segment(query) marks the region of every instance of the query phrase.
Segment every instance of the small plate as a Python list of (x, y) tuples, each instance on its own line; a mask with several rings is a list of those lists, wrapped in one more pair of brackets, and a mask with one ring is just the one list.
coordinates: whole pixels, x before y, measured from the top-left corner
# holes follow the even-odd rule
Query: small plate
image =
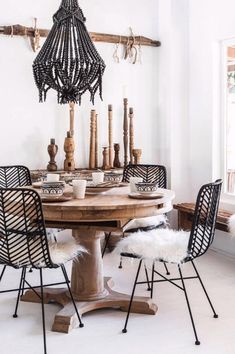
[(40, 181), (38, 182), (36, 182), (32, 183), (32, 187), (34, 188), (38, 188), (37, 189), (42, 187), (42, 183), (44, 182)]
[(155, 192), (155, 193), (148, 194), (144, 193), (146, 194), (141, 194), (138, 192), (133, 192), (128, 195), (128, 196), (133, 199), (140, 199), (144, 200), (145, 198), (145, 200), (150, 199), (158, 199), (163, 198), (164, 194), (162, 193)]
[(43, 203), (51, 203), (64, 202), (69, 201), (73, 199), (72, 196), (67, 196), (63, 195), (61, 196), (49, 197), (45, 196), (41, 196), (41, 199)]

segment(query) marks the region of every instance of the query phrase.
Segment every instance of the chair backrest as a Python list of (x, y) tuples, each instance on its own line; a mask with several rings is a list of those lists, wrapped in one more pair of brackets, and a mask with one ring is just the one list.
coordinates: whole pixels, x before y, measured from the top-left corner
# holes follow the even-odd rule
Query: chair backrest
[(30, 172), (28, 168), (24, 166), (0, 166), (0, 188), (15, 188), (23, 186), (28, 186), (32, 184)]
[(3, 264), (18, 268), (25, 266), (40, 267), (53, 267), (53, 264), (51, 260), (49, 250), (40, 196), (37, 192), (29, 189), (16, 189), (18, 188), (10, 189), (0, 188), (0, 264)]
[(199, 191), (196, 204), (193, 221), (188, 247), (188, 253), (191, 258), (195, 258), (200, 256), (204, 254), (208, 249), (213, 241), (214, 238), (216, 221), (218, 212), (219, 202), (222, 184), (222, 180), (217, 180), (216, 182), (203, 185)]
[(130, 177), (139, 177), (143, 178), (143, 182), (151, 183), (156, 182), (158, 183), (159, 188), (166, 188), (167, 186), (167, 176), (166, 169), (164, 166), (158, 165), (149, 165), (141, 164), (133, 165), (129, 164), (124, 170), (123, 177), (123, 182), (125, 182), (129, 183)]

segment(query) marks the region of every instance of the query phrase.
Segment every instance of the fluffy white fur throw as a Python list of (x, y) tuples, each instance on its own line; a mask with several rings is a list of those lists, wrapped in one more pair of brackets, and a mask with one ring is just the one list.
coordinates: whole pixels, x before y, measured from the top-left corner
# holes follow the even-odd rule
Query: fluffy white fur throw
[(85, 248), (78, 244), (77, 244), (75, 240), (70, 240), (72, 241), (61, 243), (63, 242), (57, 242), (49, 243), (49, 248), (51, 259), (54, 264), (59, 264), (57, 265), (63, 264), (69, 261), (78, 256), (81, 256), (82, 254), (87, 252)]
[(138, 255), (142, 258), (149, 259), (159, 259), (163, 261), (180, 264), (187, 255), (187, 250), (189, 238), (189, 232), (181, 231), (175, 231), (171, 229), (157, 229), (146, 232), (139, 232), (135, 233), (119, 242), (114, 252), (119, 254), (123, 252)]
[(235, 214), (233, 215), (229, 218), (228, 225), (229, 231), (234, 238), (235, 236)]
[(131, 229), (135, 229), (142, 228), (149, 226), (157, 226), (163, 223), (165, 224), (167, 223), (167, 219), (165, 215), (156, 215), (158, 216), (144, 217), (146, 218), (135, 219), (131, 220), (127, 225), (125, 229), (125, 231), (127, 231)]

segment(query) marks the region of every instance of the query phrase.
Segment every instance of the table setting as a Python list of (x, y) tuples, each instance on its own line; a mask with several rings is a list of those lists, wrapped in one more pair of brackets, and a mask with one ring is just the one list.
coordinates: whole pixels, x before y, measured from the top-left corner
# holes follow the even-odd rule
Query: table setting
[(122, 192), (129, 198), (143, 200), (151, 200), (163, 198), (165, 194), (160, 191), (157, 183), (153, 182), (151, 183), (143, 182), (143, 178), (137, 177), (130, 177), (130, 183), (122, 182), (122, 173), (118, 172), (119, 173), (111, 172), (106, 173), (99, 171), (90, 173), (92, 174), (84, 176), (76, 176), (76, 179), (70, 179), (66, 181), (62, 180), (60, 174), (56, 173), (48, 173), (43, 181), (36, 182), (32, 183), (32, 187), (36, 189), (39, 193), (43, 203), (50, 203), (65, 202), (73, 200), (81, 200), (90, 195), (105, 195), (108, 191), (110, 196), (112, 190), (116, 188), (121, 188), (125, 187)]

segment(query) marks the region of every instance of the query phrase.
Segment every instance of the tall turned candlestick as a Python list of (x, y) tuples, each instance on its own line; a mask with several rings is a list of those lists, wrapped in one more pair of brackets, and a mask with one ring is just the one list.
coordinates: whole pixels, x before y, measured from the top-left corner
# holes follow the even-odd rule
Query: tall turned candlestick
[(95, 135), (96, 117), (96, 111), (94, 110), (91, 111), (90, 126), (90, 150), (89, 167), (91, 169), (95, 169)]
[(112, 105), (109, 105), (108, 108), (108, 123), (109, 147), (109, 165), (112, 169), (113, 165), (113, 147), (112, 149), (113, 141), (113, 110)]
[(71, 131), (67, 132), (67, 136), (65, 139), (64, 145), (64, 149), (66, 156), (64, 163), (64, 170), (67, 171), (74, 171), (75, 169), (75, 165), (74, 156), (75, 146), (73, 137), (71, 135)]
[(72, 138), (74, 135), (74, 111), (75, 103), (70, 101), (69, 103), (70, 109), (70, 128), (69, 130), (71, 133)]
[(129, 146), (130, 160), (130, 164), (133, 164), (134, 160), (133, 153), (132, 154), (134, 147), (134, 122), (133, 124), (134, 113), (133, 108), (130, 108), (129, 111)]
[(124, 152), (124, 166), (125, 168), (128, 164), (128, 99), (126, 98), (125, 97), (123, 101), (124, 103), (124, 113), (123, 130), (123, 134)]
[(140, 149), (133, 149), (132, 151), (134, 158), (134, 164), (140, 164), (141, 162), (142, 150)]
[(96, 114), (95, 125), (95, 168), (98, 168), (99, 166), (98, 150), (98, 114)]
[(57, 165), (55, 161), (55, 157), (58, 151), (58, 147), (55, 143), (55, 139), (51, 139), (50, 142), (50, 144), (48, 146), (48, 153), (50, 157), (50, 160), (47, 166), (47, 170), (50, 171), (57, 171)]

